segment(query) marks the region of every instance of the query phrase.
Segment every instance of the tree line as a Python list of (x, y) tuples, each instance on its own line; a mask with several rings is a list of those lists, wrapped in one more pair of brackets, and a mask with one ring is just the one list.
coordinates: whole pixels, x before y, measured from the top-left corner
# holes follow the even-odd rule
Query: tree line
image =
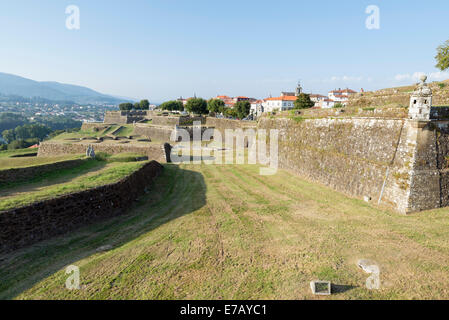
[(186, 111), (190, 113), (202, 115), (206, 115), (210, 113), (219, 113), (236, 118), (244, 118), (248, 116), (250, 112), (250, 105), (249, 101), (240, 101), (235, 104), (233, 108), (226, 108), (224, 102), (220, 99), (211, 99), (207, 101), (201, 98), (192, 98), (186, 101), (185, 107), (182, 101), (177, 100), (173, 100), (167, 101), (163, 103), (159, 106), (161, 110), (174, 111)]
[(149, 110), (150, 103), (149, 100), (145, 99), (135, 103), (123, 103), (119, 104), (119, 109), (122, 111), (141, 110)]
[(82, 125), (81, 121), (77, 121), (65, 116), (54, 116), (36, 117), (32, 122), (20, 114), (12, 113), (0, 113), (0, 130), (3, 142), (0, 145), (0, 150), (26, 148), (35, 144), (37, 144), (44, 139), (57, 133), (79, 129)]

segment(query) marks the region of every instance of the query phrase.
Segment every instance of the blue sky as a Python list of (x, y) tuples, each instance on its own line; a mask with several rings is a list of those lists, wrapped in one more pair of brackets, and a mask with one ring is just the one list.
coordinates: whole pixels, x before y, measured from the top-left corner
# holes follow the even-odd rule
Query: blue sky
[[(16, 0), (0, 2), (0, 71), (14, 74), (41, 81), (50, 80), (87, 86), (104, 93), (135, 98), (147, 98), (157, 102), (181, 96), (190, 97), (193, 93), (206, 98), (219, 94), (242, 95), (260, 98), (277, 95), (282, 90), (293, 90), (299, 78), (307, 92), (324, 93), (332, 89), (342, 87), (373, 89), (414, 83), (420, 71), (431, 75), (431, 80), (448, 79), (449, 73), (440, 74), (434, 66), (435, 48), (449, 38), (449, 2), (445, 0), (418, 1), (414, 0), (352, 0), (278, 1), (229, 0), (225, 1), (205, 0), (131, 0), (127, 1), (85, 0)], [(365, 26), (366, 15), (365, 10), (368, 5), (377, 5), (380, 10), (380, 30), (368, 30)], [(80, 30), (68, 30), (65, 25), (67, 5), (73, 5), (80, 7)]]

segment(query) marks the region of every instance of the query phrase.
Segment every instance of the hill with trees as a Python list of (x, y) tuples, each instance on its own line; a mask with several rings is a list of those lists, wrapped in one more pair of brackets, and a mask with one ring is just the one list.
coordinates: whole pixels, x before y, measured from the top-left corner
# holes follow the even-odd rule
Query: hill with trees
[(18, 76), (4, 73), (0, 73), (0, 95), (6, 97), (13, 97), (25, 99), (35, 98), (39, 98), (45, 101), (72, 101), (78, 104), (117, 104), (124, 101), (114, 97), (100, 93), (88, 88), (80, 86), (60, 83), (56, 82), (41, 82), (28, 79)]

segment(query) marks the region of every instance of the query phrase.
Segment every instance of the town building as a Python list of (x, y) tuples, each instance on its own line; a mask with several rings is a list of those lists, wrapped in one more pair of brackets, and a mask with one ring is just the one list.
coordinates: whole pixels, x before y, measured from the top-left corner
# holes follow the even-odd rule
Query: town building
[(263, 104), (262, 102), (263, 111), (265, 112), (282, 111), (289, 110), (294, 108), (294, 103), (298, 97), (294, 96), (281, 96), (279, 97), (272, 97), (264, 99)]
[(264, 111), (264, 107), (263, 106), (264, 100), (255, 100), (251, 102), (251, 106), (250, 113), (251, 114), (256, 117), (257, 117), (261, 116)]
[(315, 107), (322, 108), (333, 108), (335, 105), (335, 101), (327, 98), (324, 98), (315, 104)]
[(328, 99), (328, 97), (318, 94), (310, 94), (310, 99), (315, 103), (315, 107), (320, 107), (320, 109), (322, 104), (321, 102), (327, 99)]
[(352, 95), (357, 93), (356, 91), (349, 89), (348, 88), (343, 90), (340, 88), (341, 89), (330, 91), (328, 94), (328, 98), (336, 103), (340, 103), (346, 106), (349, 100), (349, 97)]

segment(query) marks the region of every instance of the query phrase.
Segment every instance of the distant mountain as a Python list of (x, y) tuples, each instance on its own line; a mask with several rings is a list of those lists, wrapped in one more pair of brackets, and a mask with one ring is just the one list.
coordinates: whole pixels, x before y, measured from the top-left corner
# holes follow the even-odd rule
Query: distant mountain
[(54, 82), (40, 82), (13, 75), (0, 72), (0, 95), (7, 96), (20, 96), (26, 98), (37, 98), (37, 97), (54, 101), (73, 101), (79, 104), (116, 104), (127, 101), (127, 99), (121, 99), (108, 95), (106, 95), (85, 87)]

